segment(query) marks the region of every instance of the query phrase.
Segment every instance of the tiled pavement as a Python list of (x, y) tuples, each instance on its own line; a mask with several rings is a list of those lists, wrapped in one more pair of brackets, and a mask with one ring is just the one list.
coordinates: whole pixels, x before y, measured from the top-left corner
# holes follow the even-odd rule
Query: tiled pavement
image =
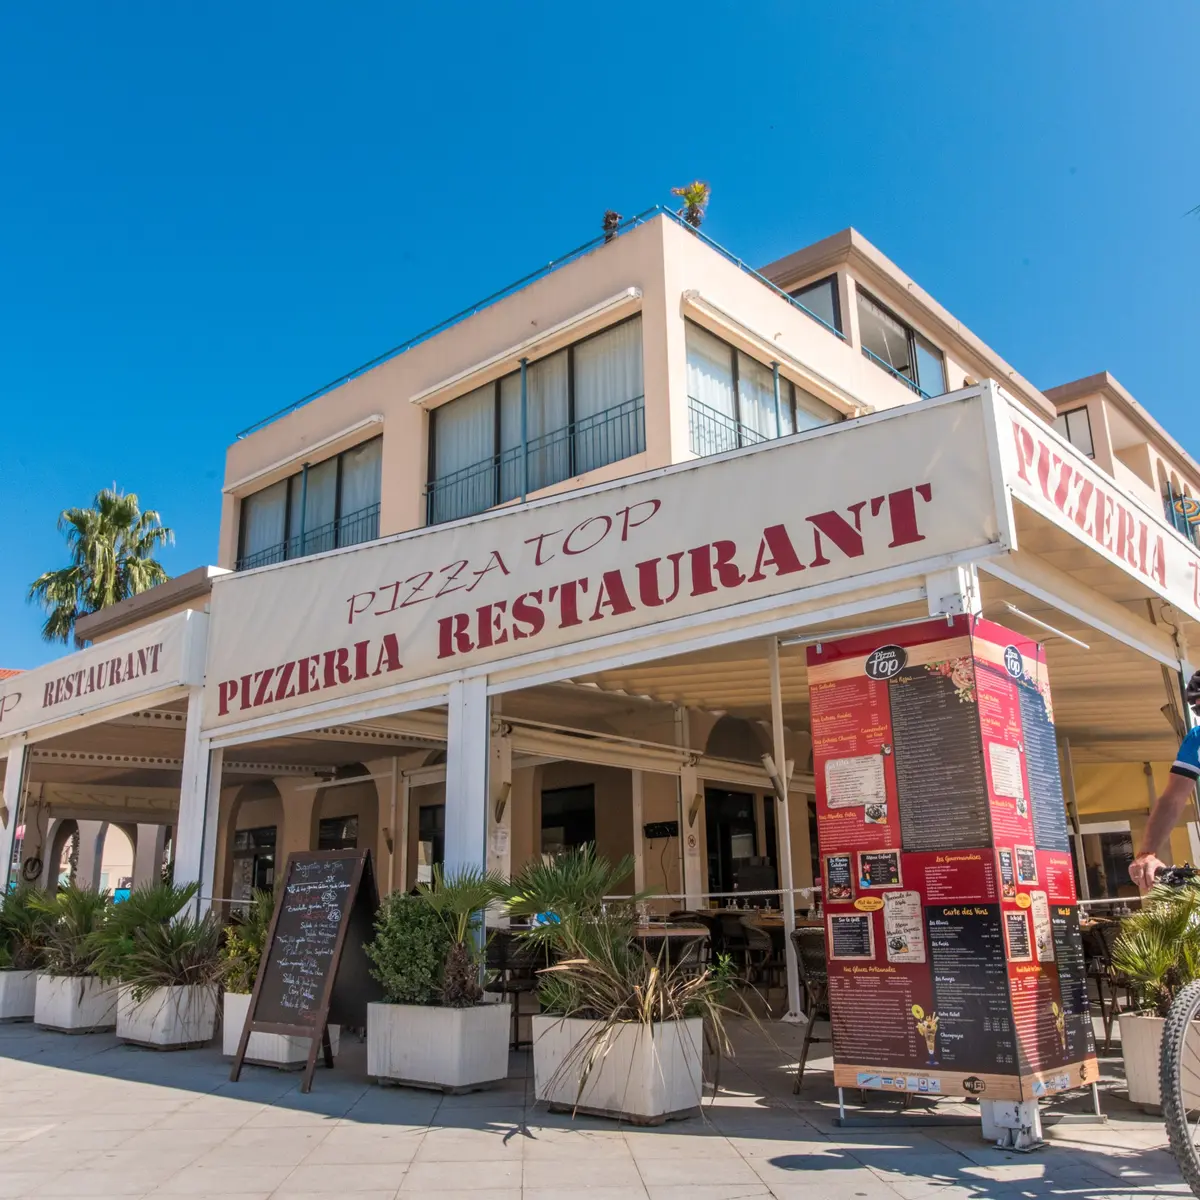
[[(1106, 1084), (1107, 1125), (1048, 1125), (1049, 1147), (1030, 1156), (1002, 1152), (982, 1142), (977, 1126), (838, 1130), (828, 1060), (816, 1060), (803, 1097), (794, 1100), (786, 1067), (795, 1060), (796, 1030), (776, 1025), (738, 1032), (739, 1056), (722, 1067), (721, 1092), (703, 1117), (648, 1130), (548, 1113), (533, 1105), (527, 1054), (513, 1055), (511, 1077), (502, 1088), (460, 1097), (371, 1086), (364, 1077), (365, 1047), (346, 1037), (336, 1070), (319, 1072), (311, 1095), (300, 1095), (298, 1076), (247, 1067), (239, 1084), (228, 1083), (228, 1066), (215, 1049), (167, 1054), (120, 1046), (112, 1036), (65, 1037), (18, 1025), (0, 1027), (0, 1148), (0, 1197), (221, 1197), (225, 1200), (338, 1196), (366, 1200), (425, 1196), (448, 1200), (713, 1200), (994, 1197), (1105, 1200), (1187, 1195), (1165, 1146), (1162, 1124), (1128, 1106), (1118, 1080)], [(1074, 1096), (1066, 1106), (1083, 1112), (1085, 1099)]]

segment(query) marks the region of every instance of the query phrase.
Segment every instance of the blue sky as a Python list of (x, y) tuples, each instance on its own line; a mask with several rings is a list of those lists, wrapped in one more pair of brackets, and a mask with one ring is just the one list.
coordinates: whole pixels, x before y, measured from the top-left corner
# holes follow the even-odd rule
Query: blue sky
[(861, 3), (840, 6), (785, 2), (670, 5), (192, 3), (8, 4), (0, 20), (0, 383), (6, 504), (0, 572), (0, 666), (31, 667), (63, 652), (39, 641), (40, 615), (23, 600), (29, 580), (66, 560), (55, 517), (114, 481), (160, 511), (177, 536), (163, 560), (172, 574), (215, 560), (224, 449), (239, 429), (592, 236), (606, 207), (632, 215), (698, 175), (714, 187), (706, 231), (747, 260), (761, 264), (852, 223), (1033, 382), (1043, 387), (1108, 368), (1194, 453), (1200, 453), (1193, 377), (1200, 220), (1184, 215), (1200, 198), (1195, 62), (1200, 11), (1193, 3)]

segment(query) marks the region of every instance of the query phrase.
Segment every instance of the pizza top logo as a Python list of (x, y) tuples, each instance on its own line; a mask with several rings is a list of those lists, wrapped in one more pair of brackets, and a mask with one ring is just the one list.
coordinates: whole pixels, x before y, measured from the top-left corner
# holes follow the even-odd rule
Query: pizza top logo
[(1024, 674), (1023, 656), (1016, 646), (1010, 644), (1003, 651), (1003, 661), (1006, 672), (1014, 679), (1021, 679)]
[(895, 645), (887, 645), (876, 649), (867, 658), (864, 665), (865, 674), (873, 680), (886, 682), (895, 677), (906, 665), (908, 657), (905, 648)]

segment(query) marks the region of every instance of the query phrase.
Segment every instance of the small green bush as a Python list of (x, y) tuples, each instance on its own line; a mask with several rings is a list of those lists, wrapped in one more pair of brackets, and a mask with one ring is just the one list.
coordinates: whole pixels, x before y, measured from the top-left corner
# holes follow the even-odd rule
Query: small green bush
[(383, 986), (387, 1003), (437, 1006), (441, 1003), (443, 970), (452, 942), (452, 935), (440, 914), (421, 898), (393, 891), (382, 903), (376, 918), (374, 939), (364, 949), (374, 965), (372, 975)]
[(229, 992), (248, 994), (253, 992), (274, 909), (274, 895), (269, 889), (257, 889), (246, 912), (236, 916), (225, 929), (222, 956), (226, 969), (225, 986)]

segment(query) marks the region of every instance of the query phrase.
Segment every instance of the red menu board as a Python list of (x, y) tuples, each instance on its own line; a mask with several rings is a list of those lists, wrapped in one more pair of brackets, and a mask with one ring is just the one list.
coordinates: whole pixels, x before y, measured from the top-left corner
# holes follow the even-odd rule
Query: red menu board
[(1079, 1086), (1098, 1077), (1065, 812), (1044, 653), (1040, 644), (991, 622), (963, 616), (812, 646), (808, 651), (819, 847), (822, 865), (836, 1084), (840, 1086), (1024, 1100)]

